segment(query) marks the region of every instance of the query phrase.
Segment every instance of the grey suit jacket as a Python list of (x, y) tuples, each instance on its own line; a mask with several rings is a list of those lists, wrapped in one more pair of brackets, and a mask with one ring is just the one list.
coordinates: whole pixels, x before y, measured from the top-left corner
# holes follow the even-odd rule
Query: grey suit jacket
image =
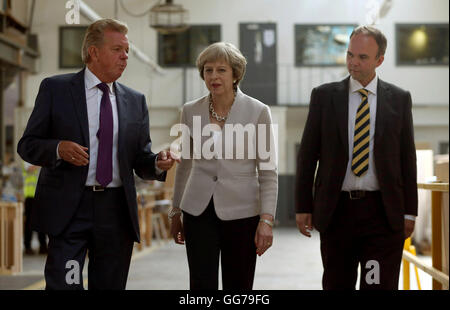
[[(217, 216), (223, 220), (231, 220), (255, 216), (259, 214), (270, 214), (275, 216), (278, 188), (276, 145), (270, 110), (268, 106), (253, 98), (246, 95), (238, 89), (234, 103), (231, 108), (228, 118), (221, 132), (221, 143), (217, 143), (216, 148), (211, 147), (213, 143), (212, 134), (199, 137), (200, 131), (204, 134), (211, 125), (209, 119), (209, 103), (208, 95), (185, 104), (182, 113), (181, 122), (189, 132), (185, 132), (181, 163), (177, 166), (173, 202), (173, 207), (179, 207), (186, 212), (195, 216), (200, 215), (207, 207), (212, 196)], [(211, 156), (211, 150), (216, 151), (215, 156)], [(217, 148), (221, 145), (221, 151)]]

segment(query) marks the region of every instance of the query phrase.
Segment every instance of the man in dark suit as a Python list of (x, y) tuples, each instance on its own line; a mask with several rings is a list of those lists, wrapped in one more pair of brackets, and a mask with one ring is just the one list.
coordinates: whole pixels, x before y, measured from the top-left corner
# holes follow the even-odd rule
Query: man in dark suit
[(90, 25), (84, 38), (82, 56), (87, 67), (75, 74), (65, 74), (44, 79), (41, 84), (34, 108), (24, 133), (18, 145), (18, 152), (25, 161), (42, 167), (35, 195), (36, 207), (33, 216), (34, 230), (49, 234), (49, 245), (45, 271), (46, 289), (83, 289), (82, 271), (87, 251), (89, 251), (88, 282), (89, 289), (125, 289), (134, 241), (140, 241), (137, 211), (136, 193), (133, 171), (143, 179), (165, 180), (166, 172), (174, 164), (171, 155), (164, 152), (152, 154), (147, 106), (143, 95), (115, 81), (120, 77), (127, 64), (129, 48), (126, 25), (116, 20), (102, 19)]
[(355, 289), (358, 264), (361, 264), (360, 289), (397, 289), (404, 239), (411, 235), (417, 210), (416, 162), (410, 93), (377, 78), (375, 69), (383, 63), (387, 42), (385, 36), (377, 29), (367, 26), (360, 26), (351, 33), (347, 54), (347, 65), (350, 76), (342, 81), (322, 85), (312, 90), (309, 114), (303, 135), (297, 162), (296, 191), (296, 222), (301, 233), (310, 237), (310, 232), (315, 226), (320, 233), (322, 258), (324, 270), (322, 285), (324, 289)]

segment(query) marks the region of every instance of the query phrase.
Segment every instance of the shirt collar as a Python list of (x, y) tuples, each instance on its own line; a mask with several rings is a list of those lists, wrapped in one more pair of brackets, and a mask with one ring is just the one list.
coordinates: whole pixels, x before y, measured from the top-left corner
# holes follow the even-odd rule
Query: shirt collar
[[(94, 73), (92, 73), (86, 66), (85, 73), (85, 86), (87, 90), (90, 90), (95, 87), (99, 84), (102, 83)], [(113, 84), (112, 82), (110, 83), (106, 83), (109, 89), (109, 93), (112, 94), (114, 94), (113, 88)]]
[(354, 78), (350, 76), (350, 86), (349, 84), (350, 93), (353, 93), (358, 91), (359, 89), (364, 88), (376, 96), (377, 90), (378, 77), (376, 73), (375, 76), (369, 84), (365, 87), (362, 86), (357, 80), (353, 79)]

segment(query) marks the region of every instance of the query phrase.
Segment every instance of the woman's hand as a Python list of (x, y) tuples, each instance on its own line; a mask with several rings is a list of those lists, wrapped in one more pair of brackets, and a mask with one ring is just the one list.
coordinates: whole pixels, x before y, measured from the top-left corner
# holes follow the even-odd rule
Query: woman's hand
[(181, 214), (177, 214), (172, 217), (170, 227), (170, 233), (176, 244), (184, 244), (184, 234), (183, 225), (181, 219)]
[[(272, 227), (268, 224), (263, 222), (259, 222), (256, 232), (255, 238), (256, 252), (259, 256), (263, 255), (272, 245), (273, 239)], [(270, 221), (273, 222), (273, 216), (271, 215), (263, 214), (262, 216), (261, 214), (261, 219), (265, 219)]]

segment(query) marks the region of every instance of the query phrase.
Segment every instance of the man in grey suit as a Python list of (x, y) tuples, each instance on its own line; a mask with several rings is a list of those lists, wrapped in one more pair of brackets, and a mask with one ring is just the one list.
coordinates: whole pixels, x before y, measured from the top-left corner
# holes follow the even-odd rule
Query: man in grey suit
[(168, 169), (174, 164), (170, 155), (163, 152), (154, 155), (151, 150), (148, 114), (145, 96), (115, 81), (119, 78), (126, 67), (129, 48), (126, 25), (116, 20), (102, 19), (90, 25), (85, 36), (82, 53), (86, 68), (75, 74), (68, 74), (50, 77), (42, 81), (32, 114), (18, 146), (18, 152), (25, 161), (42, 167), (35, 195), (36, 207), (33, 216), (34, 230), (49, 234), (49, 247), (45, 270), (46, 289), (83, 289), (82, 272), (86, 254), (89, 249), (89, 289), (125, 289), (134, 240), (140, 241), (137, 211), (136, 193), (133, 170), (140, 178), (164, 180)]

